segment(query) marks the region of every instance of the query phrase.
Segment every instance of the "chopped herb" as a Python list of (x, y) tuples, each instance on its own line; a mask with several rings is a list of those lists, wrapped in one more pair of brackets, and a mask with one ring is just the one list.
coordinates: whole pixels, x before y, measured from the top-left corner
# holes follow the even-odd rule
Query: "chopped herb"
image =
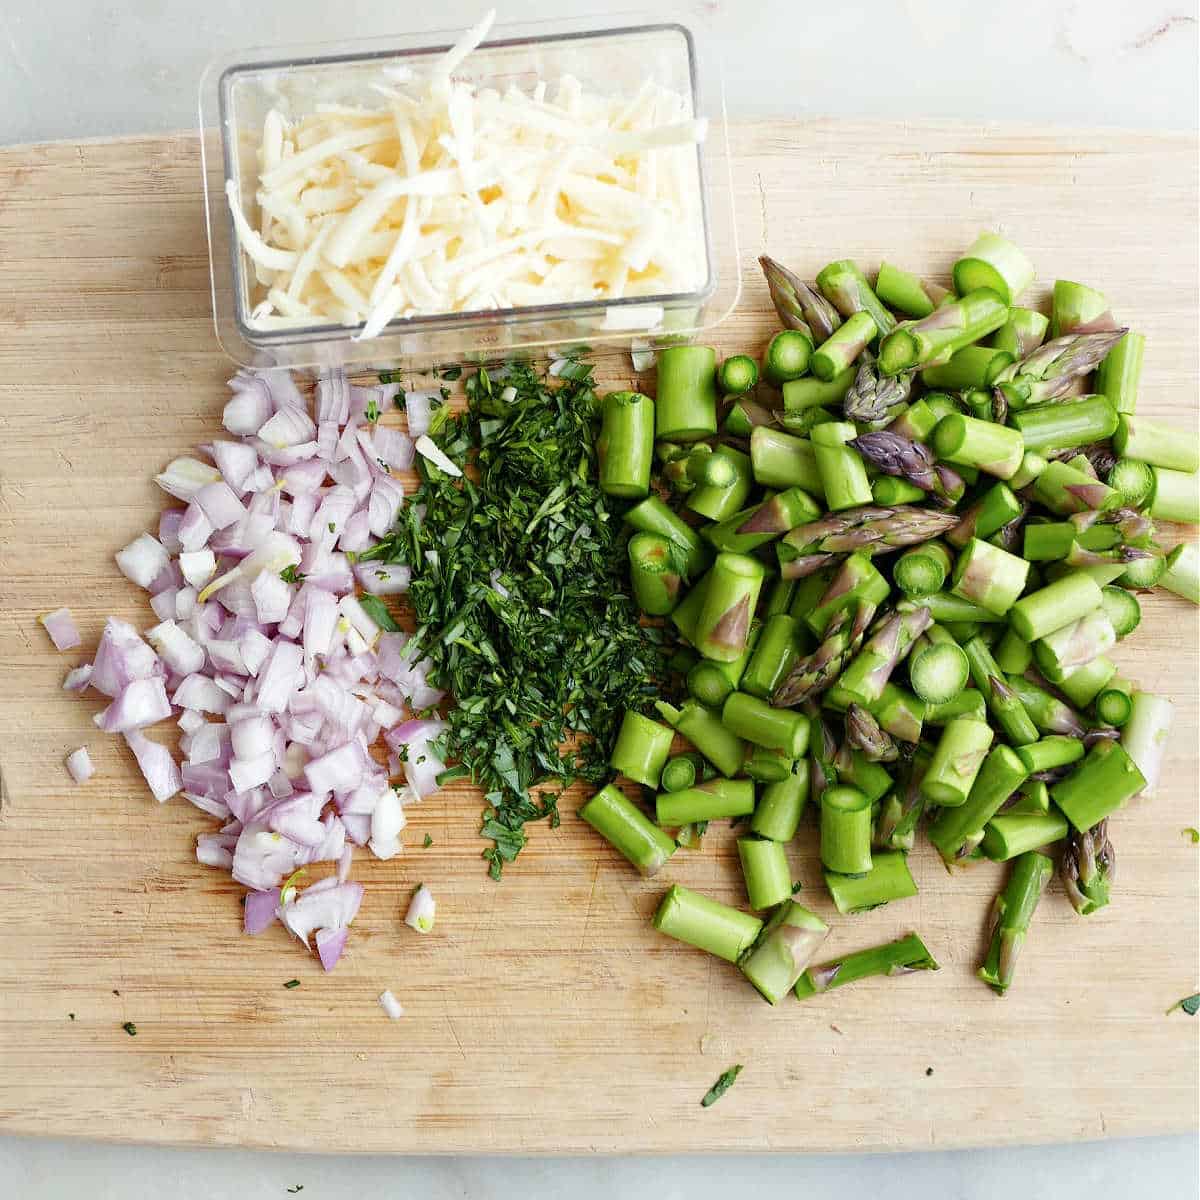
[(290, 584), (303, 582), (305, 575), (297, 570), (296, 565), (289, 565), (280, 571), (280, 578), (285, 582)]
[(628, 589), (620, 510), (596, 484), (596, 402), (589, 363), (573, 363), (560, 380), (546, 379), (526, 364), (511, 365), (502, 385), (516, 393), (506, 402), (484, 369), (466, 379), (467, 412), (457, 416), (445, 405), (434, 412), (430, 434), (444, 453), (460, 465), (473, 457), (478, 476), (452, 479), (431, 471), (386, 538), (358, 558), (411, 564), (412, 573), (407, 599), (416, 620), (413, 648), (431, 660), (430, 680), (456, 698), (437, 751), (463, 767), (485, 791), (488, 804), (480, 831), (495, 844), (483, 853), (494, 879), (525, 845), (524, 825), (533, 820), (557, 820), (557, 796), (531, 797), (530, 788), (542, 783), (605, 782), (610, 774), (607, 758), (626, 707), (642, 708), (655, 698), (668, 638), (661, 629), (641, 626)]
[(122, 1029), (130, 1036), (132, 1037), (137, 1035), (137, 1029), (135, 1024), (131, 1021), (127, 1021), (122, 1025)]
[(1193, 827), (1186, 827), (1181, 831), (1190, 838), (1192, 844), (1200, 844), (1200, 829)]
[(373, 424), (378, 422), (380, 415), (378, 401), (373, 395), (366, 405), (365, 416), (368, 423)]
[(285, 982), (283, 986), (286, 989), (293, 989), (300, 986), (300, 981), (297, 979), (292, 979)]
[(925, 1071), (926, 1077), (931, 1077), (934, 1073), (934, 1069), (931, 1067), (927, 1067)]
[(68, 1014), (70, 1020), (73, 1021), (76, 1019), (76, 1015), (73, 1011)]
[[(382, 629), (388, 632), (399, 632), (400, 628), (391, 615), (380, 597), (369, 594), (365, 594), (359, 597), (360, 604), (375, 623)], [(382, 577), (387, 578), (386, 574)]]
[(424, 848), (428, 848), (433, 845), (433, 840), (431, 836), (427, 832), (424, 837), (423, 846)]
[(1167, 1016), (1179, 1008), (1189, 1016), (1195, 1016), (1200, 1010), (1200, 992), (1179, 1000), (1167, 1010)]
[(798, 881), (792, 885), (791, 893), (794, 895), (800, 892), (802, 887), (802, 883)]
[(733, 1084), (744, 1067), (740, 1064), (736, 1064), (722, 1073), (703, 1098), (701, 1102), (702, 1107), (709, 1107), (722, 1097)]
[(441, 374), (441, 378), (447, 381), (454, 382), (461, 378), (463, 371), (462, 366), (454, 365), (443, 370)]
[(399, 370), (384, 369), (378, 373), (378, 379), (381, 384), (389, 384), (401, 382), (401, 375)]
[(328, 530), (332, 533), (336, 532), (336, 526), (335, 522), (328, 522)]

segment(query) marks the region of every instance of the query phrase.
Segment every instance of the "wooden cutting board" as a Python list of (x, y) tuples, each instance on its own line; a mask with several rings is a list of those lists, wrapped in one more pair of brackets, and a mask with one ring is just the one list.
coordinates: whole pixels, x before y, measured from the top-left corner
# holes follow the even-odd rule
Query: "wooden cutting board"
[[(659, 882), (642, 882), (574, 816), (579, 797), (566, 798), (561, 829), (534, 828), (528, 849), (497, 886), (483, 871), (477, 795), (459, 787), (412, 810), (405, 854), (386, 864), (362, 857), (354, 875), (370, 885), (344, 961), (330, 977), (278, 928), (254, 939), (240, 936), (239, 886), (193, 861), (194, 836), (213, 823), (182, 801), (155, 806), (123, 745), (91, 727), (97, 701), (68, 698), (58, 684), (84, 653), (56, 654), (36, 618), (65, 602), (79, 618), (89, 655), (107, 613), (149, 625), (147, 599), (116, 572), (112, 553), (155, 521), (163, 500), (150, 478), (171, 457), (218, 432), (228, 368), (212, 338), (196, 139), (186, 136), (0, 149), (0, 1130), (110, 1139), (245, 1145), (321, 1151), (562, 1152), (908, 1149), (1140, 1134), (1195, 1127), (1199, 1022), (1164, 1009), (1197, 988), (1197, 849), (1183, 831), (1197, 822), (1197, 610), (1167, 594), (1147, 598), (1142, 628), (1116, 655), (1125, 673), (1176, 700), (1176, 722), (1160, 794), (1113, 819), (1120, 874), (1112, 907), (1087, 920), (1075, 916), (1056, 881), (1038, 911), (1011, 994), (1000, 1000), (974, 978), (1003, 869), (986, 863), (951, 879), (924, 845), (912, 856), (919, 896), (833, 925), (831, 954), (919, 930), (943, 965), (940, 973), (864, 983), (809, 1002), (768, 1008), (728, 965), (655, 934), (648, 920), (667, 881), (678, 881), (735, 904), (743, 901), (729, 830), (713, 830), (700, 853), (680, 852)], [(1149, 341), (1140, 410), (1196, 432), (1196, 141), (1193, 137), (932, 124), (816, 121), (738, 125), (733, 131), (744, 301), (720, 333), (721, 352), (758, 348), (773, 324), (754, 258), (765, 249), (809, 277), (830, 258), (848, 256), (872, 267), (883, 257), (938, 276), (981, 227), (1011, 234), (1044, 273), (1096, 283)], [(806, 901), (829, 917), (811, 827), (791, 850)], [(439, 898), (437, 931), (421, 939), (399, 921), (412, 887), (424, 879)], [(61, 760), (80, 744), (90, 746), (99, 774), (84, 788), (70, 785)], [(698, 1105), (716, 1075), (737, 1061), (744, 1075), (715, 1109)], [(388, 1022), (375, 999), (387, 987), (405, 1003), (405, 1019)], [(628, 377), (623, 358), (606, 369), (614, 382)]]

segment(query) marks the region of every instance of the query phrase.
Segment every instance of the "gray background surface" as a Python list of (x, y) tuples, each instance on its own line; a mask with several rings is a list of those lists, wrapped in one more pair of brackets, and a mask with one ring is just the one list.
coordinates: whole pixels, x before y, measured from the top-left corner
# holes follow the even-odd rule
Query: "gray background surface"
[[(1198, 121), (1198, 14), (1195, 0), (851, 0), (825, 5), (773, 0), (662, 5), (596, 0), (509, 0), (499, 18), (512, 21), (574, 13), (651, 15), (703, 8), (723, 45), (730, 116), (823, 114), (967, 118), (1193, 130)], [(659, 1200), (725, 1200), (730, 1191), (850, 1197), (884, 1192), (891, 1197), (1096, 1199), (1194, 1200), (1200, 1190), (1196, 1137), (1186, 1137), (1018, 1149), (870, 1157), (769, 1157), (552, 1160), (514, 1159), (351, 1159), (242, 1152), (147, 1149), (0, 1137), (0, 1196), (34, 1200), (120, 1200), (140, 1196), (181, 1200), (259, 1200), (302, 1184), (301, 1200), (375, 1200), (570, 1196), (577, 1200), (646, 1195)], [(178, 130), (195, 124), (197, 79), (209, 57), (246, 47), (394, 33), (472, 22), (486, 4), (443, 0), (433, 6), (398, 0), (4, 0), (0, 4), (0, 143)]]

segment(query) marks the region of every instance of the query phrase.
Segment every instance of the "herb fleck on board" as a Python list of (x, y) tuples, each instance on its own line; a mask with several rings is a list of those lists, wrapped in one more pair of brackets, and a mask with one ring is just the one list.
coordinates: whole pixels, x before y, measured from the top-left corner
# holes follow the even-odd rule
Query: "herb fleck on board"
[(735, 1064), (720, 1075), (701, 1101), (701, 1106), (706, 1108), (712, 1105), (724, 1095), (733, 1084), (743, 1069), (743, 1064)]

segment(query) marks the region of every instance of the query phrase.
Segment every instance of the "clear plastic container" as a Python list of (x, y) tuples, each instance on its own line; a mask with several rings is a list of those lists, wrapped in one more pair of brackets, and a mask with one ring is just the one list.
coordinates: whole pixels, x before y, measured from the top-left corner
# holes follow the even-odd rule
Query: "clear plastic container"
[(396, 365), (415, 367), (474, 359), (491, 360), (518, 354), (550, 354), (584, 344), (594, 352), (655, 346), (705, 333), (726, 317), (738, 302), (740, 283), (721, 69), (708, 31), (697, 21), (644, 24), (592, 17), (498, 26), (453, 74), (480, 87), (500, 87), (514, 80), (528, 91), (539, 79), (553, 83), (566, 73), (575, 76), (585, 89), (607, 95), (631, 95), (648, 79), (683, 94), (695, 116), (708, 119), (707, 138), (696, 147), (695, 187), (698, 191), (698, 238), (703, 244), (702, 283), (687, 292), (396, 318), (374, 339), (354, 340), (363, 327), (328, 323), (262, 329), (253, 317), (257, 287), (251, 263), (238, 248), (225, 193), (226, 180), (235, 180), (244, 203), (254, 197), (258, 181), (258, 151), (266, 112), (281, 101), (298, 117), (319, 103), (385, 104), (369, 84), (383, 80), (383, 68), (402, 66), (418, 71), (436, 61), (458, 39), (460, 29), (362, 41), (270, 49), (229, 56), (211, 62), (201, 81), (200, 112), (214, 314), (219, 343), (239, 364), (308, 367)]

